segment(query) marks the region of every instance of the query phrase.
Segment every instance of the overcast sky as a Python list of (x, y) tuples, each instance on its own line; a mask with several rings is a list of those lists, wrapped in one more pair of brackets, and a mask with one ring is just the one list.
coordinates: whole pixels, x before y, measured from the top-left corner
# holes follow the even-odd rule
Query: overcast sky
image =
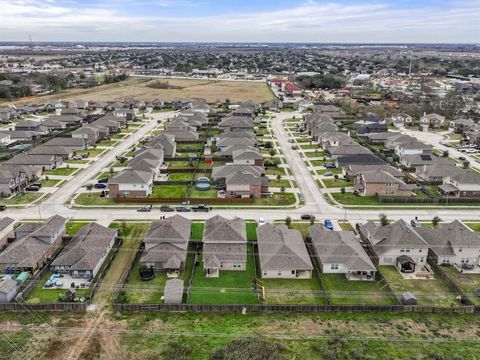
[(480, 43), (480, 0), (397, 0), (303, 1), (283, 0), (0, 0), (0, 41), (27, 41), (30, 34), (33, 41), (179, 41), (283, 42), (369, 42)]

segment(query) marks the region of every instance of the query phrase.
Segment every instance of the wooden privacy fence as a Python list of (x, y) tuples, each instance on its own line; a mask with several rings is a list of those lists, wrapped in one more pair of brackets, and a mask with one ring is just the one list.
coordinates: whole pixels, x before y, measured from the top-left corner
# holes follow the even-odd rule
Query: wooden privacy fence
[(9, 303), (0, 303), (0, 311), (69, 311), (82, 312), (86, 311), (88, 304), (86, 303), (58, 303), (36, 304), (32, 304), (16, 303), (13, 302)]
[(278, 312), (307, 312), (311, 313), (324, 312), (384, 312), (399, 313), (406, 312), (429, 313), (441, 313), (464, 314), (475, 313), (480, 312), (480, 306), (466, 306), (452, 307), (430, 306), (396, 305), (385, 306), (381, 305), (339, 305), (305, 304), (287, 305), (289, 304), (247, 304), (243, 305), (239, 304), (214, 304), (216, 305), (208, 304), (114, 304), (113, 309), (117, 311), (147, 311), (170, 312), (221, 312), (225, 313), (246, 311), (247, 312), (273, 313)]

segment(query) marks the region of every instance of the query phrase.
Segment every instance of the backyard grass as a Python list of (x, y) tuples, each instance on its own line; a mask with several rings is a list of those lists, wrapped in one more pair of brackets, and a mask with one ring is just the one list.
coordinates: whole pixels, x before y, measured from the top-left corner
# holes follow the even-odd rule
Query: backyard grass
[(319, 145), (317, 144), (305, 144), (303, 143), (299, 145), (300, 148), (305, 150), (312, 149), (319, 149)]
[(194, 185), (191, 190), (190, 197), (193, 198), (216, 198), (217, 196), (217, 190), (213, 189), (202, 191), (195, 189)]
[(155, 185), (153, 188), (152, 195), (151, 193), (150, 198), (180, 198), (184, 197), (187, 189), (187, 185)]
[[(158, 304), (164, 303), (162, 297), (163, 297), (165, 284), (170, 278), (167, 277), (166, 273), (162, 272), (156, 272), (155, 277), (152, 279), (147, 281), (141, 280), (139, 276), (140, 266), (140, 259), (136, 260), (132, 268), (129, 279), (125, 284), (126, 285), (124, 294), (122, 298), (122, 302), (131, 303)], [(194, 254), (190, 253), (187, 257), (185, 268), (180, 274), (178, 278), (184, 281), (184, 285), (187, 286), (192, 266), (193, 266)]]
[(256, 230), (257, 226), (256, 222), (247, 222), (246, 225), (246, 229), (247, 241), (256, 241), (257, 239)]
[(253, 205), (273, 206), (284, 206), (291, 205), (295, 204), (295, 197), (293, 193), (274, 193), (272, 197), (269, 197), (254, 199)]
[[(62, 289), (50, 288), (44, 289), (43, 286), (49, 278), (52, 273), (48, 271), (46, 271), (32, 290), (29, 294), (25, 301), (26, 303), (31, 304), (40, 304), (53, 303), (58, 302), (59, 296), (65, 293), (68, 289)], [(90, 294), (91, 289), (76, 289), (76, 297), (83, 298), (88, 298)]]
[(190, 167), (188, 161), (168, 161), (168, 169), (177, 169), (192, 168), (193, 170), (193, 167)]
[(71, 167), (62, 167), (51, 170), (48, 170), (43, 173), (43, 175), (49, 176), (47, 175), (67, 176), (71, 175), (74, 173), (79, 169)]
[(328, 302), (333, 305), (344, 304), (361, 304), (390, 305), (395, 304), (395, 301), (390, 298), (384, 286), (385, 284), (376, 280), (370, 281), (349, 281), (344, 274), (321, 274), (320, 277), (324, 288), (327, 294)]
[(194, 173), (193, 173), (187, 172), (189, 173), (170, 173), (168, 177), (168, 181), (192, 181), (193, 179)]
[(455, 295), (437, 275), (434, 280), (428, 280), (404, 279), (402, 276), (394, 266), (379, 266), (378, 269), (381, 273), (395, 294), (400, 298), (403, 292), (412, 292), (416, 297), (418, 305), (433, 305), (450, 307), (451, 305), (455, 303)]
[(103, 140), (95, 144), (98, 146), (109, 147), (118, 145), (121, 142), (110, 140)]
[(192, 152), (197, 152), (203, 148), (204, 144), (202, 143), (193, 143), (191, 144), (185, 143), (181, 144), (178, 144), (176, 148), (178, 150), (192, 150)]
[(265, 298), (263, 302), (271, 304), (322, 304), (326, 303), (319, 283), (314, 274), (312, 274), (312, 279), (267, 279), (259, 278), (258, 283), (264, 287)]
[(266, 167), (266, 174), (269, 175), (279, 175), (283, 176), (287, 174), (286, 173), (285, 168), (279, 167)]
[(335, 200), (344, 205), (382, 205), (382, 204), (376, 197), (372, 196), (360, 196), (350, 192), (346, 192), (343, 194), (340, 192), (336, 193), (331, 194)]
[(89, 163), (89, 160), (82, 159), (80, 160), (75, 160), (71, 159), (69, 160), (65, 160), (64, 163), (67, 164), (85, 164)]
[(255, 277), (254, 260), (251, 247), (249, 247), (247, 258), (247, 266), (245, 271), (220, 271), (219, 278), (207, 278), (204, 274), (203, 262), (200, 258), (200, 264), (195, 267), (192, 285), (190, 292), (189, 303), (196, 304), (252, 304), (257, 303), (257, 297), (252, 288), (252, 283)]
[[(310, 160), (311, 166), (315, 167), (324, 166), (325, 166), (325, 163), (329, 161), (319, 160)], [(333, 171), (331, 170), (335, 170), (336, 169), (327, 169), (327, 171), (331, 171), (333, 173)]]
[(468, 296), (474, 305), (480, 305), (480, 299), (475, 293), (476, 289), (480, 288), (480, 274), (465, 273), (461, 273), (456, 267), (452, 266), (445, 267), (441, 265), (440, 270), (460, 288), (464, 294)]
[(333, 178), (331, 179), (322, 179), (323, 182), (327, 188), (334, 188), (349, 187), (353, 186), (353, 183), (350, 181), (345, 180), (340, 178), (336, 180), (337, 179)]
[(480, 223), (467, 223), (465, 224), (473, 230), (473, 231), (480, 232)]
[[(322, 175), (329, 172), (330, 173), (332, 173), (334, 175), (339, 175), (343, 172), (341, 171), (343, 170), (335, 168), (337, 169), (326, 169), (316, 170), (316, 171), (318, 175)], [(315, 166), (317, 165), (312, 165)]]

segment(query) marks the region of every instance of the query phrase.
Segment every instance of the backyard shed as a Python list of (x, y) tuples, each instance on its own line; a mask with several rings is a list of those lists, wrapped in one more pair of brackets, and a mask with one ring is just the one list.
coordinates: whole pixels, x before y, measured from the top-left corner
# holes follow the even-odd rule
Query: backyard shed
[(17, 282), (14, 280), (6, 278), (3, 278), (0, 282), (0, 302), (8, 302), (12, 300), (15, 296), (17, 291)]
[(17, 284), (20, 285), (27, 281), (29, 277), (29, 273), (27, 272), (21, 272), (16, 278)]
[(184, 284), (183, 280), (177, 279), (171, 279), (166, 282), (164, 289), (164, 303), (167, 304), (181, 304), (182, 302), (183, 292), (184, 288)]

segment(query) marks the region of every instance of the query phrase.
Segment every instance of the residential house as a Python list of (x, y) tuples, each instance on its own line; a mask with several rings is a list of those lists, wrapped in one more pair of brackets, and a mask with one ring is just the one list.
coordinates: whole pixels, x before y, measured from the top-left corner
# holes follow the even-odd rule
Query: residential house
[(438, 184), (442, 184), (445, 179), (450, 176), (458, 172), (463, 171), (453, 163), (447, 163), (445, 164), (426, 164), (422, 166), (417, 166), (415, 169), (415, 175), (417, 179), (421, 182), (425, 182)]
[(461, 134), (465, 134), (470, 131), (475, 127), (476, 123), (471, 119), (457, 119), (449, 122), (449, 128), (451, 129), (455, 132)]
[(132, 169), (127, 169), (110, 177), (108, 182), (109, 198), (116, 198), (120, 197), (131, 198), (146, 198), (152, 193), (153, 187), (153, 176), (151, 172), (140, 171), (136, 171)]
[(127, 123), (129, 121), (133, 121), (135, 118), (135, 113), (133, 109), (126, 108), (122, 107), (123, 108), (117, 108), (113, 111), (113, 115), (118, 117), (122, 117), (126, 119)]
[(66, 231), (66, 219), (58, 215), (56, 215), (46, 220), (44, 223), (24, 223), (15, 229), (16, 240), (11, 243), (4, 251), (0, 253), (0, 268), (3, 273), (7, 268), (19, 271), (32, 271), (42, 268), (48, 259), (55, 251), (59, 246)]
[(65, 160), (69, 159), (74, 155), (75, 151), (75, 149), (71, 147), (57, 146), (51, 146), (39, 145), (33, 149), (28, 152), (28, 155), (52, 155), (63, 158)]
[(416, 140), (409, 142), (404, 142), (396, 145), (395, 149), (395, 153), (400, 159), (407, 155), (431, 154), (433, 150), (433, 146)]
[(191, 229), (191, 220), (175, 214), (174, 216), (164, 219), (153, 221), (150, 226), (147, 234), (143, 242), (145, 246), (140, 259), (141, 267), (152, 268), (156, 271), (166, 271), (170, 276), (177, 275), (184, 269), (188, 250), (188, 244), (190, 239)]
[(417, 230), (403, 220), (399, 220), (384, 226), (383, 226), (370, 221), (365, 224), (359, 226), (359, 232), (362, 239), (367, 245), (373, 255), (372, 259), (375, 265), (382, 265), (395, 266), (401, 273), (414, 273), (420, 270), (426, 265), (428, 254), (429, 246), (423, 238), (419, 234)]
[(447, 223), (439, 223), (436, 228), (428, 227), (421, 227), (416, 230), (429, 245), (429, 256), (437, 265), (454, 266), (462, 272), (480, 272), (480, 235), (470, 229), (464, 224), (457, 220)]
[(86, 139), (78, 138), (60, 137), (56, 137), (51, 139), (43, 144), (45, 146), (60, 146), (68, 148), (71, 148), (75, 150), (83, 150), (87, 148), (87, 144), (85, 140)]
[(263, 167), (254, 165), (248, 165), (228, 163), (224, 165), (217, 166), (212, 169), (212, 179), (220, 186), (222, 183), (225, 184), (225, 179), (229, 176), (238, 172), (244, 172), (249, 173), (257, 177), (265, 176), (265, 170)]
[(15, 131), (28, 131), (40, 133), (46, 133), (46, 130), (42, 130), (41, 125), (43, 124), (42, 123), (38, 121), (28, 120), (24, 120), (18, 122), (14, 125)]
[(326, 105), (322, 105), (318, 108), (320, 112), (321, 113), (329, 116), (333, 118), (337, 118), (344, 117), (345, 115), (345, 113), (338, 107), (334, 105), (328, 104)]
[(400, 159), (400, 163), (408, 168), (416, 169), (425, 165), (454, 165), (453, 161), (447, 158), (443, 158), (432, 154), (417, 154), (413, 155), (405, 155)]
[(83, 126), (78, 129), (72, 132), (72, 138), (77, 139), (83, 139), (86, 143), (88, 145), (92, 145), (96, 143), (100, 138), (100, 133), (99, 129), (94, 127), (88, 126)]
[(325, 227), (319, 224), (315, 224), (309, 228), (309, 236), (312, 242), (313, 248), (315, 255), (319, 261), (322, 273), (329, 274), (334, 274), (339, 273), (344, 274), (348, 280), (374, 280), (376, 276), (376, 268), (360, 242), (352, 231), (332, 231), (325, 229)]
[(249, 147), (251, 148), (239, 149), (232, 151), (232, 159), (234, 164), (253, 165), (259, 166), (263, 166), (263, 157), (261, 153), (255, 148)]
[(229, 131), (238, 132), (250, 132), (254, 131), (254, 122), (252, 118), (243, 116), (229, 116), (222, 119), (218, 125), (219, 129), (225, 132)]
[(378, 172), (383, 171), (387, 172), (395, 178), (402, 179), (404, 176), (403, 172), (396, 168), (388, 164), (381, 164), (377, 165), (347, 165), (342, 168), (342, 174), (348, 179), (352, 180), (362, 173), (365, 172), (376, 171)]
[(376, 170), (370, 171), (361, 172), (354, 180), (354, 185), (356, 190), (360, 195), (367, 196), (411, 196), (416, 188), (415, 184), (406, 184), (403, 180), (393, 176), (387, 171), (379, 171)]
[(267, 223), (258, 227), (256, 229), (260, 267), (261, 278), (268, 278), (303, 279), (311, 278), (313, 270), (313, 266), (309, 255), (301, 234), (297, 229), (290, 229), (285, 225), (276, 225)]
[(171, 158), (175, 156), (176, 152), (176, 147), (175, 136), (170, 134), (162, 133), (157, 135), (152, 139), (151, 139), (149, 143), (152, 148), (159, 147), (163, 149), (165, 158), (166, 157), (170, 157)]
[(480, 198), (480, 175), (472, 171), (462, 170), (450, 175), (443, 180), (443, 184), (439, 186), (441, 192), (446, 195), (453, 195), (454, 197), (465, 198)]
[(92, 221), (81, 228), (72, 238), (50, 265), (50, 267), (55, 273), (68, 274), (74, 278), (94, 279), (115, 243), (118, 234), (118, 230), (105, 227)]
[(203, 264), (206, 277), (219, 277), (221, 271), (245, 271), (247, 264), (247, 241), (245, 221), (238, 217), (232, 219), (228, 219), (218, 215), (206, 220), (203, 235)]
[(64, 123), (68, 126), (76, 126), (80, 125), (83, 121), (83, 118), (79, 116), (73, 115), (50, 115), (47, 119), (47, 120), (56, 121), (63, 123)]
[(387, 163), (380, 158), (372, 154), (352, 154), (350, 155), (344, 155), (336, 157), (335, 162), (337, 168), (342, 168), (349, 165), (383, 165)]
[(186, 122), (180, 119), (176, 119), (178, 120), (174, 120), (166, 125), (164, 133), (173, 136), (175, 139), (175, 141), (197, 141), (200, 135), (196, 132), (196, 128), (191, 126)]
[(17, 167), (1, 165), (0, 168), (0, 197), (9, 197), (18, 193), (24, 190), (28, 183), (28, 180), (26, 175), (22, 168), (17, 168)]
[(43, 155), (23, 154), (19, 154), (8, 160), (3, 163), (9, 165), (19, 165), (30, 166), (36, 168), (40, 168), (44, 170), (51, 170), (63, 164), (63, 158), (58, 156), (52, 155)]
[(420, 119), (420, 124), (425, 125), (427, 125), (432, 128), (438, 128), (442, 127), (445, 122), (445, 117), (438, 114), (432, 113), (430, 114), (426, 114), (422, 117)]
[(268, 193), (268, 185), (269, 181), (268, 177), (255, 175), (250, 172), (244, 171), (237, 171), (225, 177), (225, 197), (246, 197), (261, 198), (262, 193)]
[(390, 137), (385, 141), (385, 147), (392, 150), (395, 150), (396, 146), (402, 143), (405, 143), (417, 141), (417, 139), (408, 135), (397, 133)]
[(399, 113), (401, 114), (396, 114), (391, 116), (390, 120), (388, 122), (397, 128), (402, 128), (406, 126), (412, 126), (413, 124), (413, 117), (408, 114), (404, 113)]
[(367, 142), (368, 143), (372, 145), (385, 145), (387, 140), (391, 137), (396, 135), (395, 133), (389, 132), (379, 132), (377, 133), (372, 133), (364, 134), (364, 136)]
[(349, 144), (337, 146), (327, 148), (325, 152), (329, 156), (333, 159), (335, 159), (342, 156), (349, 155), (355, 155), (372, 154), (372, 152), (366, 148), (362, 146), (355, 143), (350, 143), (352, 144)]

